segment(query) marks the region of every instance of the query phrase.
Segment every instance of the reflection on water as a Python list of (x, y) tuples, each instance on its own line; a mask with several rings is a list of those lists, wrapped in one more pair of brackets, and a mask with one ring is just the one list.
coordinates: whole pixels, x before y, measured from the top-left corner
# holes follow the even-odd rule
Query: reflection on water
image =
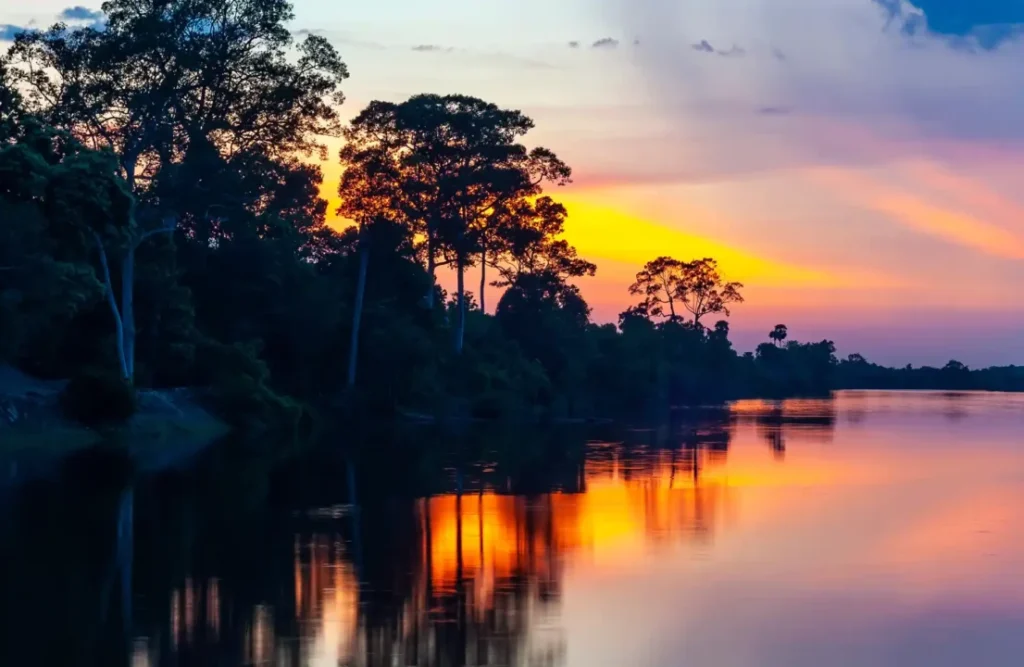
[[(247, 469), (236, 459), (215, 461), (188, 476), (157, 479), (98, 504), (89, 519), (94, 529), (120, 536), (128, 497), (136, 514), (129, 599), (98, 628), (90, 627), (97, 605), (60, 595), (124, 562), (123, 539), (96, 557), (56, 551), (61, 540), (39, 536), (37, 506), (16, 511), (9, 532), (21, 545), (5, 547), (19, 563), (8, 583), (34, 577), (35, 601), (8, 599), (5, 650), (26, 664), (42, 664), (61, 653), (51, 640), (57, 636), (98, 664), (167, 665), (520, 665), (585, 667), (623, 665), (758, 665), (794, 667), (825, 665), (1016, 665), (1024, 645), (1024, 537), (1024, 451), (1018, 445), (1024, 422), (1024, 398), (1013, 395), (854, 392), (829, 400), (736, 403), (728, 413), (690, 415), (661, 428), (580, 435), (562, 434), (537, 456), (501, 446), (473, 448), (462, 439), (439, 457), (404, 463), (428, 472), (396, 479), (394, 453), (352, 464), (330, 449), (284, 464)], [(49, 617), (24, 615), (33, 608), (68, 607)]]

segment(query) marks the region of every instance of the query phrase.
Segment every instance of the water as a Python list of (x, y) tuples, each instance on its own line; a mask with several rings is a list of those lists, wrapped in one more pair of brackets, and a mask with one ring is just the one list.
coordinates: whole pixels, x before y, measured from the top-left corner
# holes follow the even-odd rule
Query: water
[(1024, 646), (1024, 395), (857, 392), (825, 401), (741, 402), (727, 412), (650, 430), (464, 433), (381, 436), (375, 449), (351, 461), (335, 446), (287, 459), (226, 446), (184, 473), (166, 473), (126, 487), (113, 480), (37, 486), (6, 518), (2, 664), (205, 665), (542, 665), (576, 667), (1017, 666)]

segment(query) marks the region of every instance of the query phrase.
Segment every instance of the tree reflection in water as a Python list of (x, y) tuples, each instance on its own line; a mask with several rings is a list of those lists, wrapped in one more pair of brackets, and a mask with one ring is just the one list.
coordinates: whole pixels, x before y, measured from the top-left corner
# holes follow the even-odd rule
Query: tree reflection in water
[[(467, 445), (473, 436), (461, 437), (449, 454), (422, 464), (422, 470), (446, 469), (446, 475), (395, 479), (391, 467), (369, 460), (353, 463), (328, 449), (285, 464), (219, 456), (196, 471), (162, 476), (139, 486), (134, 496), (135, 520), (133, 648), (123, 661), (110, 660), (116, 649), (97, 655), (94, 664), (146, 666), (191, 665), (373, 666), (396, 665), (562, 665), (567, 647), (559, 619), (567, 571), (590, 562), (624, 560), (645, 549), (702, 548), (727, 523), (731, 510), (728, 477), (715, 472), (726, 462), (735, 427), (750, 422), (775, 446), (784, 438), (827, 437), (835, 416), (827, 410), (781, 405), (740, 405), (736, 411), (649, 430), (618, 431), (563, 446), (564, 452), (552, 460), (550, 442), (536, 446), (539, 457)], [(108, 501), (111, 531), (124, 519), (124, 505)], [(18, 656), (33, 656), (31, 648), (22, 644)]]

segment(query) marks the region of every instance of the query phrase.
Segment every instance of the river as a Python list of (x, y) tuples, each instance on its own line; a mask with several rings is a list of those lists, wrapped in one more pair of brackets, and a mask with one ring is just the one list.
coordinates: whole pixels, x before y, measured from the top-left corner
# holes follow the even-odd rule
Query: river
[(104, 464), (68, 469), (59, 480), (31, 484), (3, 516), (3, 613), (0, 664), (175, 666), (521, 665), (580, 667), (864, 667), (1017, 666), (1024, 648), (1024, 394), (845, 392), (830, 400), (746, 401), (652, 429), (575, 427), (546, 432), (508, 427), (441, 433), (427, 429), (374, 433), (354, 459), (329, 441), (301, 454), (282, 456), (272, 445), (225, 444), (187, 468), (126, 481)]

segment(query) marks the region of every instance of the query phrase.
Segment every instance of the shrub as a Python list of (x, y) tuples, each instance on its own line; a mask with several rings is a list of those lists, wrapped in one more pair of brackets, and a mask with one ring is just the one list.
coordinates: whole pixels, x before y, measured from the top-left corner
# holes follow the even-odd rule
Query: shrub
[(95, 426), (123, 423), (135, 413), (137, 406), (135, 390), (128, 382), (115, 373), (97, 369), (85, 369), (70, 380), (60, 397), (60, 405), (65, 416), (86, 425)]
[(293, 430), (297, 429), (304, 415), (302, 406), (290, 398), (281, 396), (265, 385), (248, 376), (239, 376), (235, 378), (226, 379), (211, 386), (209, 390), (210, 408), (233, 426), (245, 430)]
[(256, 343), (237, 343), (230, 345), (208, 341), (197, 348), (197, 358), (202, 378), (208, 386), (208, 406), (218, 415), (234, 427), (246, 430), (287, 429), (295, 430), (305, 415), (301, 405), (289, 398), (276, 393), (269, 385), (269, 371), (258, 355), (259, 349)]

